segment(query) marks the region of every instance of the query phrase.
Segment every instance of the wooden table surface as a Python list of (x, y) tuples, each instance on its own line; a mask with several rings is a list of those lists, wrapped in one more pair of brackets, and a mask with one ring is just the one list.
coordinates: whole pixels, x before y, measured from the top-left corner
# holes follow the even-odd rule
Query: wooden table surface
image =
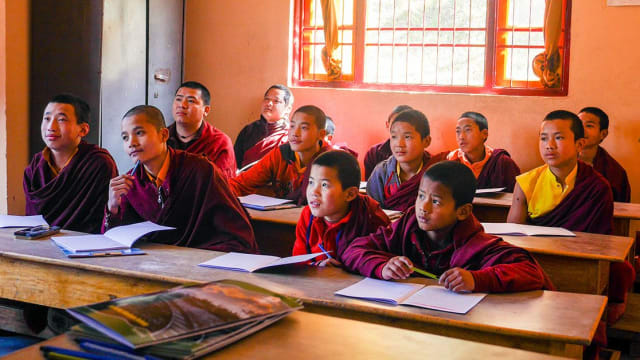
[[(69, 259), (49, 240), (17, 240), (12, 237), (12, 230), (0, 228), (0, 297), (59, 308), (63, 308), (166, 289), (179, 284), (205, 282), (223, 279), (234, 279), (249, 282), (275, 291), (302, 299), (307, 311), (383, 324), (409, 329), (559, 355), (580, 356), (581, 345), (589, 344), (606, 305), (606, 298), (601, 296), (547, 291), (537, 291), (509, 294), (491, 294), (467, 314), (461, 315), (405, 306), (391, 306), (381, 303), (346, 298), (332, 295), (338, 290), (360, 281), (363, 277), (332, 268), (320, 268), (305, 266), (268, 273), (246, 273), (200, 267), (195, 265), (223, 253), (155, 244), (145, 244), (141, 246), (149, 254), (140, 256)], [(433, 283), (429, 279), (412, 278), (410, 282)]]
[[(515, 359), (530, 360), (561, 359), (554, 356), (440, 336), (375, 324), (303, 312), (296, 312), (267, 328), (242, 340), (205, 357), (207, 359), (321, 359), (330, 357), (336, 359), (426, 359), (424, 358), (461, 360), (472, 359)], [(79, 350), (75, 343), (67, 335), (62, 335), (10, 354), (4, 359), (44, 359), (38, 348), (42, 345), (47, 345)]]
[[(530, 251), (550, 277), (557, 288), (562, 291), (586, 293), (591, 294), (602, 294), (608, 285), (609, 262), (622, 262), (633, 252), (634, 238), (619, 236), (611, 236), (578, 232), (576, 237), (526, 236), (522, 237), (512, 236), (502, 236), (506, 241)], [(263, 253), (278, 256), (289, 256), (295, 240), (295, 227), (302, 208), (281, 209), (283, 210), (264, 211), (250, 210), (259, 246)]]

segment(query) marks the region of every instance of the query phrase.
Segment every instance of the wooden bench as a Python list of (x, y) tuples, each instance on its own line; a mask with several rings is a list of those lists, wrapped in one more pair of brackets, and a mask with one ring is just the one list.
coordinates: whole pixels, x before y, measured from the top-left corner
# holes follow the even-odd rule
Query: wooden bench
[(636, 293), (629, 293), (627, 306), (624, 314), (619, 321), (607, 329), (608, 338), (621, 340), (629, 344), (629, 354), (634, 357), (640, 357), (640, 294)]

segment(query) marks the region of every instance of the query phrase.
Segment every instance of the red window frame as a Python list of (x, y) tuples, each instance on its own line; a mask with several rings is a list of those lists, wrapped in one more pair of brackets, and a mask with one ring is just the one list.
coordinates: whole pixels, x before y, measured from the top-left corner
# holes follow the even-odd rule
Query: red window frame
[[(518, 46), (507, 46), (498, 35), (507, 31), (523, 31), (523, 29), (514, 29), (505, 27), (507, 4), (509, 0), (487, 0), (487, 30), (485, 66), (485, 80), (483, 86), (466, 86), (372, 83), (363, 83), (365, 16), (360, 14), (366, 14), (366, 0), (354, 0), (354, 6), (355, 28), (353, 34), (353, 76), (347, 79), (332, 81), (316, 77), (316, 80), (303, 79), (300, 75), (304, 73), (302, 57), (303, 33), (302, 29), (303, 13), (307, 0), (295, 0), (292, 46), (293, 52), (291, 81), (294, 86), (307, 87), (338, 88), (366, 89), (392, 91), (404, 91), (434, 93), (452, 93), (532, 96), (564, 96), (568, 95), (570, 46), (571, 0), (565, 0), (563, 6), (563, 31), (559, 45), (562, 58), (562, 85), (558, 88), (528, 87), (527, 81), (511, 81), (505, 78), (505, 74), (500, 72), (499, 68), (504, 68), (504, 52), (506, 48), (517, 48)], [(525, 28), (524, 31), (536, 31), (541, 32), (543, 28)], [(543, 48), (530, 47), (543, 52)], [(502, 86), (508, 82), (510, 87)]]

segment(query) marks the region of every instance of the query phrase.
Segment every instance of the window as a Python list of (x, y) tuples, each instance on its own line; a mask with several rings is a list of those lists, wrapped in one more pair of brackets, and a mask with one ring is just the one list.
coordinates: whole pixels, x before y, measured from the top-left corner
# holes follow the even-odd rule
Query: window
[(557, 41), (559, 69), (554, 87), (544, 86), (533, 70), (534, 57), (545, 51), (544, 25), (545, 21), (545, 0), (333, 0), (337, 30), (337, 44), (332, 55), (341, 66), (341, 75), (330, 80), (323, 64), (322, 51), (326, 44), (321, 0), (296, 0), (293, 48), (293, 85), (414, 91), (532, 95), (566, 95), (568, 86), (570, 0), (558, 0), (562, 11)]

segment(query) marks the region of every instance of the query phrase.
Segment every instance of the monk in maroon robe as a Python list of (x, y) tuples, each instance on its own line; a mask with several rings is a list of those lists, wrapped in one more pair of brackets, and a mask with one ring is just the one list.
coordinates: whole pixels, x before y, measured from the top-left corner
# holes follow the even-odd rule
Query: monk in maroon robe
[(104, 208), (107, 202), (107, 192), (109, 180), (118, 174), (114, 160), (106, 150), (81, 140), (89, 131), (90, 108), (86, 102), (72, 95), (59, 95), (52, 98), (45, 110), (41, 128), (43, 140), (47, 145), (44, 150), (36, 154), (24, 172), (23, 184), (26, 200), (26, 215), (36, 215), (41, 214), (50, 225), (60, 226), (65, 229), (99, 234)]
[(602, 110), (596, 107), (584, 107), (578, 115), (583, 124), (585, 132), (585, 144), (579, 155), (579, 159), (594, 167), (594, 169), (604, 176), (610, 184), (613, 192), (614, 201), (619, 202), (630, 202), (631, 193), (629, 181), (625, 170), (605, 149), (601, 147), (601, 144), (608, 135), (609, 119), (608, 115)]
[(173, 148), (186, 151), (190, 153), (203, 156), (219, 167), (223, 174), (228, 178), (235, 176), (236, 166), (234, 152), (231, 140), (228, 135), (217, 129), (212, 125), (205, 121), (206, 117), (210, 110), (210, 94), (207, 88), (197, 82), (189, 81), (182, 84), (176, 92), (173, 105), (173, 115), (175, 122), (169, 128), (169, 137), (167, 144)]
[(495, 188), (506, 187), (505, 192), (512, 192), (514, 188), (516, 176), (520, 174), (520, 169), (512, 159), (507, 151), (502, 149), (494, 149), (483, 169), (477, 179), (478, 183), (478, 188)]
[(440, 276), (440, 283), (454, 291), (501, 292), (522, 291), (540, 289), (554, 289), (552, 284), (537, 263), (527, 251), (509, 244), (498, 237), (486, 233), (471, 212), (476, 182), (473, 173), (464, 165), (451, 161), (445, 161), (434, 165), (425, 172), (420, 183), (419, 194), (414, 207), (409, 208), (399, 220), (386, 227), (381, 227), (374, 234), (354, 239), (342, 255), (344, 266), (365, 276), (387, 279), (400, 279), (408, 277), (416, 266)]
[(261, 159), (273, 149), (281, 145), (287, 141), (288, 125), (287, 121), (293, 105), (293, 97), (289, 88), (283, 85), (277, 84), (272, 86), (265, 92), (261, 108), (261, 118), (245, 126), (238, 135), (234, 147), (235, 154), (238, 168), (242, 168)]
[(142, 105), (130, 110), (122, 120), (123, 138), (126, 150), (137, 164), (129, 173), (112, 179), (109, 190), (109, 200), (103, 230), (116, 226), (129, 224), (148, 220), (155, 223), (176, 228), (176, 230), (153, 233), (147, 238), (151, 241), (166, 244), (199, 248), (220, 251), (232, 251), (250, 253), (257, 253), (257, 246), (247, 213), (229, 188), (227, 181), (218, 168), (202, 157), (178, 150), (167, 148), (163, 141), (168, 135), (161, 112), (154, 107)]
[[(365, 180), (368, 180), (377, 164), (387, 159), (393, 154), (390, 145), (390, 138), (385, 141), (371, 146), (365, 155), (364, 161), (365, 175)], [(399, 105), (394, 108), (387, 118), (385, 125), (388, 130), (392, 122), (399, 113), (405, 110), (409, 110), (412, 108), (407, 105)]]

